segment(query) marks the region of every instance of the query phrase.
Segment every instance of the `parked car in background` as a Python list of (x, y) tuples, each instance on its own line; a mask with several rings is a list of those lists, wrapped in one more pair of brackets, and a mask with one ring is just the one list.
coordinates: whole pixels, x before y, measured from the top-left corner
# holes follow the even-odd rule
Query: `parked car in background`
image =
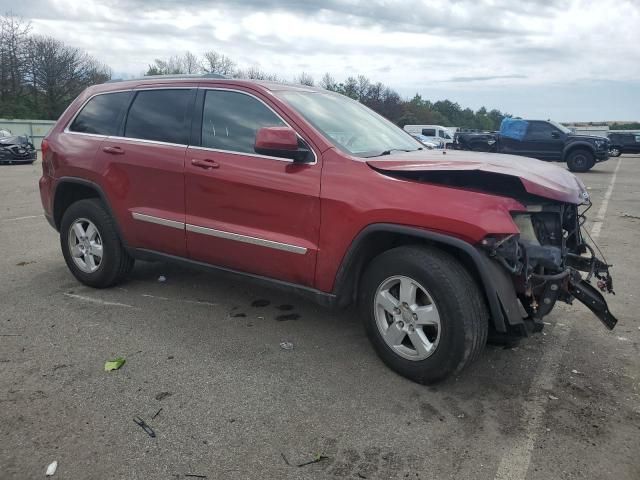
[(101, 289), (122, 282), (137, 259), (170, 261), (242, 274), (300, 293), (327, 306), (345, 307), (356, 302), (368, 336), (378, 354), (389, 367), (416, 382), (433, 383), (459, 371), (482, 353), (489, 333), (510, 338), (538, 331), (557, 301), (584, 303), (610, 330), (617, 324), (601, 292), (613, 291), (608, 265), (599, 259), (581, 232), (590, 198), (583, 183), (567, 170), (529, 158), (518, 162), (505, 155), (423, 149), (410, 135), (355, 100), (319, 88), (235, 79), (148, 77), (142, 80), (108, 83), (88, 88), (73, 102), (42, 142), (43, 159), (40, 192), (46, 218), (57, 231), (65, 262), (77, 281)]
[(640, 133), (621, 133), (615, 132), (608, 135), (609, 140), (611, 144), (610, 147), (610, 155), (613, 157), (617, 157), (623, 154), (629, 154), (640, 153)]
[(17, 135), (13, 135), (9, 130), (0, 130), (0, 164), (28, 164), (33, 163), (36, 159), (36, 150), (27, 136)]
[(426, 137), (427, 141), (438, 144), (443, 148), (449, 148), (453, 146), (453, 133), (445, 127), (437, 125), (406, 125), (402, 128), (407, 132), (413, 135), (419, 135)]
[(456, 143), (455, 148), (465, 150), (502, 153), (536, 158), (541, 160), (559, 162), (566, 162), (569, 169), (576, 172), (585, 172), (592, 168), (596, 163), (609, 159), (610, 140), (605, 137), (573, 134), (569, 129), (558, 123), (551, 121), (529, 120), (506, 118), (501, 123), (500, 131), (496, 133), (464, 133), (456, 135)]
[(428, 149), (442, 148), (445, 146), (441, 143), (432, 141), (431, 137), (427, 137), (423, 135), (417, 134), (416, 135), (412, 135), (412, 136)]

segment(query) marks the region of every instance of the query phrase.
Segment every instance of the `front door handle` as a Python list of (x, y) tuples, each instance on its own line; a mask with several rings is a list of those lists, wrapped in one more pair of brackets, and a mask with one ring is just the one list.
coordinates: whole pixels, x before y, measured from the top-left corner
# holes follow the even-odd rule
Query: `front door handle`
[(116, 155), (120, 155), (125, 153), (125, 152), (121, 147), (113, 146), (106, 146), (102, 147), (103, 152), (110, 154)]
[(213, 160), (209, 159), (192, 159), (191, 162), (192, 165), (200, 168), (209, 169), (219, 168), (220, 167), (219, 163)]

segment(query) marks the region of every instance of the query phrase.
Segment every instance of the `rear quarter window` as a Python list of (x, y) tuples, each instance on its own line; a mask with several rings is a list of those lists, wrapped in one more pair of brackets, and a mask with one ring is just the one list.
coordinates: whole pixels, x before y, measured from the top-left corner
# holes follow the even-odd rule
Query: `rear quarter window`
[(70, 125), (69, 130), (73, 132), (86, 133), (102, 135), (117, 135), (121, 116), (129, 97), (129, 92), (117, 92), (96, 95), (88, 101)]

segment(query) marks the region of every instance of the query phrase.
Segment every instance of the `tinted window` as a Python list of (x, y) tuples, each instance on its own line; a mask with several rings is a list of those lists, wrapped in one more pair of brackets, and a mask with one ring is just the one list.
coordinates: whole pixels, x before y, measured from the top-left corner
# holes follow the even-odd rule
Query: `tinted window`
[(436, 135), (435, 129), (422, 129), (422, 135), (426, 136), (435, 137)]
[(260, 128), (268, 126), (285, 126), (284, 122), (260, 101), (250, 96), (237, 92), (208, 90), (206, 94), (204, 105), (202, 129), (202, 146), (210, 148), (247, 153), (255, 153), (254, 148), (256, 133)]
[(69, 128), (70, 131), (106, 135), (115, 135), (118, 133), (120, 113), (125, 106), (130, 92), (117, 92), (119, 93), (101, 94), (93, 97), (84, 107), (74, 120)]
[(551, 133), (555, 131), (559, 133), (553, 126), (547, 123), (541, 122), (530, 122), (527, 131), (527, 138), (530, 139), (535, 140), (539, 139), (543, 140), (552, 139)]
[(125, 127), (125, 137), (144, 139), (180, 144), (188, 144), (187, 112), (192, 90), (185, 89), (148, 90), (138, 92), (129, 110)]

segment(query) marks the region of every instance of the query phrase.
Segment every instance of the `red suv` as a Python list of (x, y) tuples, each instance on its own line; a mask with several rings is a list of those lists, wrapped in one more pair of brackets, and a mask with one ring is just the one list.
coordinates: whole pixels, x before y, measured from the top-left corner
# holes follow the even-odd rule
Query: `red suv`
[(357, 301), (368, 335), (381, 358), (395, 371), (420, 383), (432, 383), (460, 370), (480, 354), (489, 335), (510, 338), (542, 329), (542, 319), (558, 301), (580, 300), (611, 329), (617, 323), (598, 289), (612, 291), (608, 265), (598, 260), (582, 236), (583, 212), (591, 203), (583, 184), (572, 173), (541, 161), (499, 154), (426, 150), (411, 136), (354, 100), (318, 88), (220, 78), (191, 77), (187, 78), (151, 78), (98, 85), (85, 90), (63, 114), (42, 145), (43, 167), (40, 189), (46, 218), (60, 234), (61, 248), (68, 267), (80, 282), (98, 289), (116, 284), (132, 269), (135, 259), (180, 261), (243, 274), (289, 287), (327, 305), (343, 307)]

